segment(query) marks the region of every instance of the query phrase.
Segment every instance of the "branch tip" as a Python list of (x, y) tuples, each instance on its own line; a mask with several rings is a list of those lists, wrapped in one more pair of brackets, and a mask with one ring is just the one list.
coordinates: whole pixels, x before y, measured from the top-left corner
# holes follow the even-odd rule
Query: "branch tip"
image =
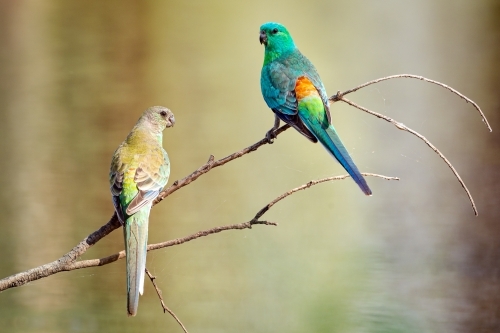
[(420, 76), (411, 74), (398, 74), (373, 80), (360, 85), (352, 89), (347, 90), (343, 92), (337, 92), (337, 94), (329, 98), (334, 101), (342, 100), (344, 96), (348, 94), (356, 91), (367, 86), (380, 82), (391, 79), (400, 78), (411, 78), (420, 80), (437, 85), (446, 89), (455, 94), (468, 103), (469, 103), (477, 110), (481, 117), (483, 122), (487, 127), (490, 132), (492, 132), (492, 129), (487, 119), (478, 104), (455, 89), (443, 83)]
[(441, 153), (439, 149), (435, 146), (421, 134), (415, 131), (399, 122), (389, 117), (373, 111), (368, 109), (353, 102), (345, 98), (342, 98), (342, 101), (360, 110), (375, 116), (388, 122), (394, 125), (399, 129), (403, 130), (412, 134), (417, 137), (421, 140), (437, 154), (441, 157), (451, 170), (465, 191), (468, 197), (475, 215), (477, 216), (478, 212), (472, 196), (470, 192), (458, 173), (449, 160)]
[(164, 313), (167, 312), (174, 318), (181, 327), (185, 333), (189, 333), (185, 327), (178, 317), (176, 316), (174, 312), (169, 309), (165, 304), (162, 296), (162, 292), (157, 285), (155, 281), (156, 277), (151, 274), (149, 270), (145, 267), (145, 273), (147, 274), (151, 281), (156, 291), (158, 296)]
[[(315, 185), (326, 182), (330, 181), (346, 179), (351, 176), (347, 175), (342, 175), (340, 176), (336, 176), (324, 178), (316, 180), (312, 180), (303, 185), (300, 186), (286, 192), (277, 197), (265, 206), (257, 213), (252, 221), (256, 221), (261, 217), (273, 206), (278, 202), (291, 195), (296, 192), (310, 188)], [(388, 180), (399, 180), (399, 178), (386, 176), (370, 173), (362, 173), (363, 176), (369, 176), (381, 178)], [(277, 225), (276, 223), (263, 221), (267, 225)], [(252, 224), (258, 224), (256, 222)]]

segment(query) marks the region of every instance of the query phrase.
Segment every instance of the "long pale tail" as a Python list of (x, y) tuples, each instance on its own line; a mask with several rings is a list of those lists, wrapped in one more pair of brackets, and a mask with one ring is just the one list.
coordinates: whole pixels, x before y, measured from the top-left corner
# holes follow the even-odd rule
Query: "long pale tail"
[(148, 228), (150, 205), (144, 207), (126, 220), (124, 227), (124, 232), (126, 256), (127, 290), (127, 310), (129, 316), (135, 316), (137, 312), (139, 299), (139, 294), (143, 294), (147, 248)]
[(371, 195), (372, 192), (363, 176), (362, 176), (354, 162), (347, 151), (340, 138), (331, 124), (326, 128), (313, 116), (308, 116), (302, 115), (299, 111), (299, 116), (306, 126), (314, 135), (318, 140), (337, 160), (345, 169), (366, 195)]

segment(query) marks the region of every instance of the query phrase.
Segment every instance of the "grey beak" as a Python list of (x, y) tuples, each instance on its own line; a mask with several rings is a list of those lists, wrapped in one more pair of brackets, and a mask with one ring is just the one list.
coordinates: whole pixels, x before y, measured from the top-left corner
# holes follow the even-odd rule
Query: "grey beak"
[(264, 44), (266, 47), (268, 41), (266, 33), (263, 31), (261, 31), (259, 37), (260, 44)]

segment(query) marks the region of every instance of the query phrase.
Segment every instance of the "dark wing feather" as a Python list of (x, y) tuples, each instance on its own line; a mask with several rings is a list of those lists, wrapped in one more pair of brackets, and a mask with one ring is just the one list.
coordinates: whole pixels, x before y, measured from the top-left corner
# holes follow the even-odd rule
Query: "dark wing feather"
[(303, 135), (311, 141), (315, 143), (317, 142), (317, 139), (303, 123), (299, 117), (298, 114), (294, 115), (290, 115), (284, 114), (278, 109), (272, 109), (273, 111), (280, 119), (294, 128), (301, 134)]
[(121, 224), (125, 224), (125, 219), (124, 217), (122, 208), (119, 197), (122, 191), (123, 187), (123, 178), (124, 174), (122, 173), (116, 172), (112, 172), (110, 175), (110, 181), (111, 185), (110, 189), (112, 194), (112, 200), (119, 220)]

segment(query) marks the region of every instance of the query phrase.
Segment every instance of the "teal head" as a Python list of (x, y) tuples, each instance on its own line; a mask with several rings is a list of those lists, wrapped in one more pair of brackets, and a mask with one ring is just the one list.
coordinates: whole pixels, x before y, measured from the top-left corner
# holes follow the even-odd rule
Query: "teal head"
[(274, 22), (267, 22), (260, 27), (260, 35), (259, 37), (260, 43), (265, 45), (266, 58), (270, 57), (274, 59), (296, 48), (296, 47), (292, 38), (286, 27), (278, 23)]

